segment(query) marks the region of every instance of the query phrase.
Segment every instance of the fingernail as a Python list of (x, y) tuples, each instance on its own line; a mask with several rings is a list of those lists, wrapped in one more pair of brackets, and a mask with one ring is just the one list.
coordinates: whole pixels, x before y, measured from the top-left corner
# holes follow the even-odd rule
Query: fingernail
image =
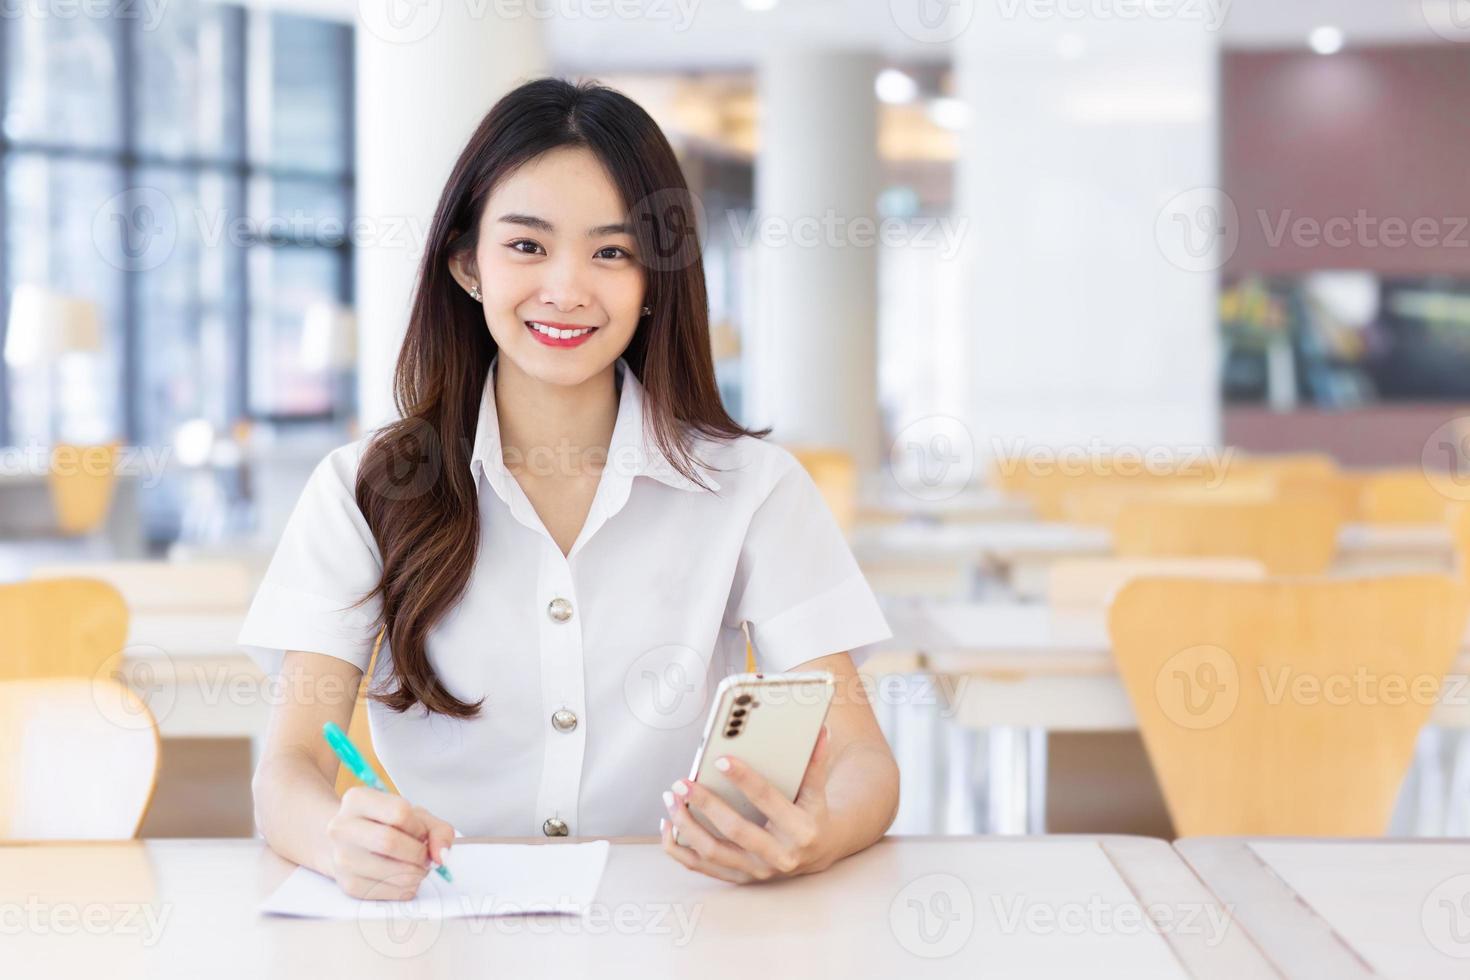
[(731, 765), (727, 757), (719, 757), (715, 763), (715, 767), (722, 772), (729, 772)]
[(448, 863), (451, 855), (451, 847), (445, 847), (441, 849), (439, 863), (442, 865)]
[(674, 804), (674, 800), (672, 794), (668, 791), (664, 791), (662, 794), (663, 800), (667, 808), (672, 808)]
[(662, 835), (666, 829), (667, 823), (666, 818), (660, 818), (659, 829), (660, 835)]
[(688, 786), (681, 779), (673, 784), (673, 792), (682, 797), (687, 795), (689, 791)]

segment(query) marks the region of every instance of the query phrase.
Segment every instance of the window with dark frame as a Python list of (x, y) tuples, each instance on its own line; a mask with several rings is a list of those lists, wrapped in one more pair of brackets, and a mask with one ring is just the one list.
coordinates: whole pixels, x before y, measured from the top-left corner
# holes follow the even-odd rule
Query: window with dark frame
[[(14, 288), (23, 282), (94, 302), (101, 313), (105, 349), (59, 379), (83, 436), (150, 445), (168, 444), (181, 423), (204, 418), (220, 432), (244, 419), (273, 422), (328, 420), (340, 411), (330, 371), (301, 362), (302, 331), (309, 308), (350, 306), (352, 298), (353, 116), (352, 27), (346, 23), (195, 0), (164, 5), (156, 23), (148, 6), (115, 0), (101, 17), (82, 4), (77, 16), (0, 18), (0, 350)], [(0, 446), (36, 441), (37, 421), (20, 412), (33, 379), (7, 366), (0, 370)]]

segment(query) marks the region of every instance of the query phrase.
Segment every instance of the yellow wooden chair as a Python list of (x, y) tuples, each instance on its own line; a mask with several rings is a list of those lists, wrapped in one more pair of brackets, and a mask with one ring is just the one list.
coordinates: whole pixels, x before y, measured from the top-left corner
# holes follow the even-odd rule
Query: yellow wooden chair
[[(1106, 524), (1108, 519), (1093, 512), (1100, 506), (1103, 515), (1114, 514), (1122, 502), (1133, 499), (1205, 490), (1211, 486), (1212, 478), (1202, 473), (1185, 472), (1160, 474), (1148, 473), (1069, 477), (1037, 482), (1024, 493), (1037, 517), (1044, 521), (1068, 521)], [(1101, 504), (1088, 507), (1090, 500)]]
[(84, 535), (100, 530), (105, 524), (109, 513), (116, 483), (118, 444), (90, 445), (59, 444), (53, 448), (48, 476), (48, 486), (59, 529), (66, 535)]
[(1053, 501), (1041, 503), (1039, 509), (1051, 512), (1055, 519), (1083, 525), (1112, 526), (1125, 505), (1138, 501), (1169, 501), (1211, 503), (1248, 503), (1269, 501), (1274, 498), (1276, 486), (1273, 478), (1263, 474), (1252, 474), (1217, 483), (1203, 479), (1187, 478), (1152, 481), (1102, 481), (1065, 492)]
[(1283, 486), (1293, 488), (1296, 497), (1308, 484), (1320, 494), (1326, 492), (1322, 485), (1339, 477), (1335, 462), (1326, 454), (1313, 453), (1252, 455), (1233, 453), (1221, 471), (1212, 471), (1206, 463), (1181, 464), (1177, 469), (1164, 472), (1113, 475), (1073, 480), (1071, 489), (1041, 491), (1039, 506), (1045, 518), (1098, 526), (1112, 526), (1124, 504), (1134, 500), (1152, 499), (1230, 503), (1264, 502), (1281, 496)]
[(1151, 460), (1147, 467), (1140, 456), (1102, 455), (1080, 459), (1062, 454), (1048, 454), (1035, 460), (1026, 457), (1008, 458), (996, 455), (990, 462), (988, 484), (1007, 492), (1026, 493), (1046, 490), (1052, 485), (1085, 483), (1097, 480), (1130, 480), (1147, 481), (1165, 479), (1208, 479), (1214, 475), (1209, 461), (1191, 457), (1158, 463)]
[(0, 650), (0, 680), (66, 677), (89, 678), (109, 673), (119, 664), (127, 637), (129, 616), (127, 607), (117, 589), (104, 582), (80, 577), (0, 585), (0, 623), (4, 623), (5, 641)]
[(1340, 471), (1333, 457), (1329, 454), (1312, 452), (1269, 454), (1250, 454), (1236, 452), (1227, 465), (1227, 472), (1233, 476), (1247, 476), (1262, 475), (1274, 478), (1324, 478), (1338, 475)]
[(1470, 502), (1461, 502), (1450, 506), (1448, 513), (1449, 524), (1454, 543), (1456, 558), (1456, 568), (1461, 579), (1470, 589)]
[(1429, 717), (1442, 678), (1455, 659), (1466, 619), (1467, 601), (1460, 584), (1448, 576), (1423, 575), (1372, 579), (1273, 580), (1259, 583), (1144, 579), (1125, 585), (1113, 602), (1108, 625), (1117, 666), (1132, 702), (1143, 739), (1179, 836), (1216, 835), (1374, 836), (1385, 832), (1420, 729)]
[(1137, 501), (1124, 506), (1113, 528), (1114, 552), (1120, 558), (1244, 558), (1260, 561), (1271, 575), (1317, 574), (1326, 570), (1335, 556), (1342, 515), (1322, 499), (1304, 498), (1253, 503), (1206, 503), (1167, 501)]
[(1407, 469), (1376, 472), (1365, 477), (1361, 488), (1360, 519), (1365, 522), (1378, 524), (1393, 523), (1439, 523), (1445, 520), (1451, 500), (1432, 485), (1422, 469)]
[(1322, 453), (1242, 454), (1235, 456), (1228, 465), (1227, 472), (1230, 479), (1268, 477), (1275, 484), (1274, 497), (1283, 499), (1302, 498), (1327, 498), (1341, 513), (1344, 521), (1358, 520), (1359, 499), (1362, 491), (1363, 472), (1341, 470), (1330, 455)]
[(0, 681), (0, 841), (128, 839), (136, 836), (156, 789), (160, 752), (157, 724), (146, 705), (131, 690), (114, 680), (73, 677)]
[(1064, 501), (1082, 491), (1100, 488), (1112, 490), (1146, 490), (1204, 486), (1219, 478), (1206, 460), (1182, 459), (1162, 465), (1152, 461), (1148, 467), (1141, 458), (1105, 457), (1085, 460), (1064, 458), (1037, 462), (997, 457), (990, 464), (990, 485), (1027, 500), (1038, 518), (1051, 521), (1067, 520)]
[(1364, 474), (1355, 472), (1340, 472), (1328, 475), (1303, 472), (1279, 474), (1275, 478), (1277, 499), (1318, 499), (1325, 500), (1340, 513), (1345, 522), (1361, 521), (1361, 501), (1365, 479)]
[[(373, 747), (368, 718), (367, 704), (370, 684), (385, 631), (380, 630), (375, 642), (369, 665), (361, 680), (352, 715), (347, 729), (350, 740), (357, 746), (366, 760), (383, 779), (390, 791), (396, 792), (396, 788), (377, 756)], [(339, 765), (335, 786), (336, 792), (340, 796), (353, 786), (360, 784), (347, 768)]]
[(1130, 581), (1140, 578), (1179, 577), (1230, 580), (1263, 580), (1267, 571), (1258, 560), (1232, 558), (1210, 559), (1182, 558), (1138, 559), (1100, 558), (1060, 559), (1049, 567), (1047, 601), (1051, 608), (1058, 610), (1093, 611), (1105, 609), (1119, 590)]

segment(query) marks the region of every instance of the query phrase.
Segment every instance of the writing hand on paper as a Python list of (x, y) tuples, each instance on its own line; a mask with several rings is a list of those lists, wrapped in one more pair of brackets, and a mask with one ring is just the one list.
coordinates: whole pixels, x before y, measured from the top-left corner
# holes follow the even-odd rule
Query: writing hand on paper
[[(660, 823), (663, 850), (690, 869), (731, 882), (747, 883), (825, 871), (838, 857), (832, 847), (835, 836), (827, 806), (826, 793), (829, 733), (824, 725), (794, 802), (786, 800), (771, 784), (737, 757), (726, 756), (731, 766), (724, 775), (768, 818), (762, 827), (745, 818), (709, 789), (687, 779), (675, 782), (673, 794), (664, 793), (669, 817)], [(727, 840), (721, 840), (704, 828), (688, 811), (689, 806), (697, 807)], [(688, 845), (674, 843), (674, 832), (680, 833)]]
[(398, 796), (359, 786), (349, 789), (342, 798), (338, 812), (327, 823), (332, 874), (344, 892), (353, 897), (380, 900), (406, 900), (414, 897), (423, 878), (434, 864), (447, 862), (454, 835), (453, 826)]

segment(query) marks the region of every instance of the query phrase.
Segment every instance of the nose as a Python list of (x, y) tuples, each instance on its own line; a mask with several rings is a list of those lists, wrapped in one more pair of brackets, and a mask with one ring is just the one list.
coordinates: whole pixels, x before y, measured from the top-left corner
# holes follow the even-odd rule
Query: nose
[(583, 272), (572, 257), (565, 257), (542, 266), (546, 271), (539, 298), (541, 305), (555, 308), (559, 312), (568, 313), (588, 305), (590, 297), (582, 279)]

